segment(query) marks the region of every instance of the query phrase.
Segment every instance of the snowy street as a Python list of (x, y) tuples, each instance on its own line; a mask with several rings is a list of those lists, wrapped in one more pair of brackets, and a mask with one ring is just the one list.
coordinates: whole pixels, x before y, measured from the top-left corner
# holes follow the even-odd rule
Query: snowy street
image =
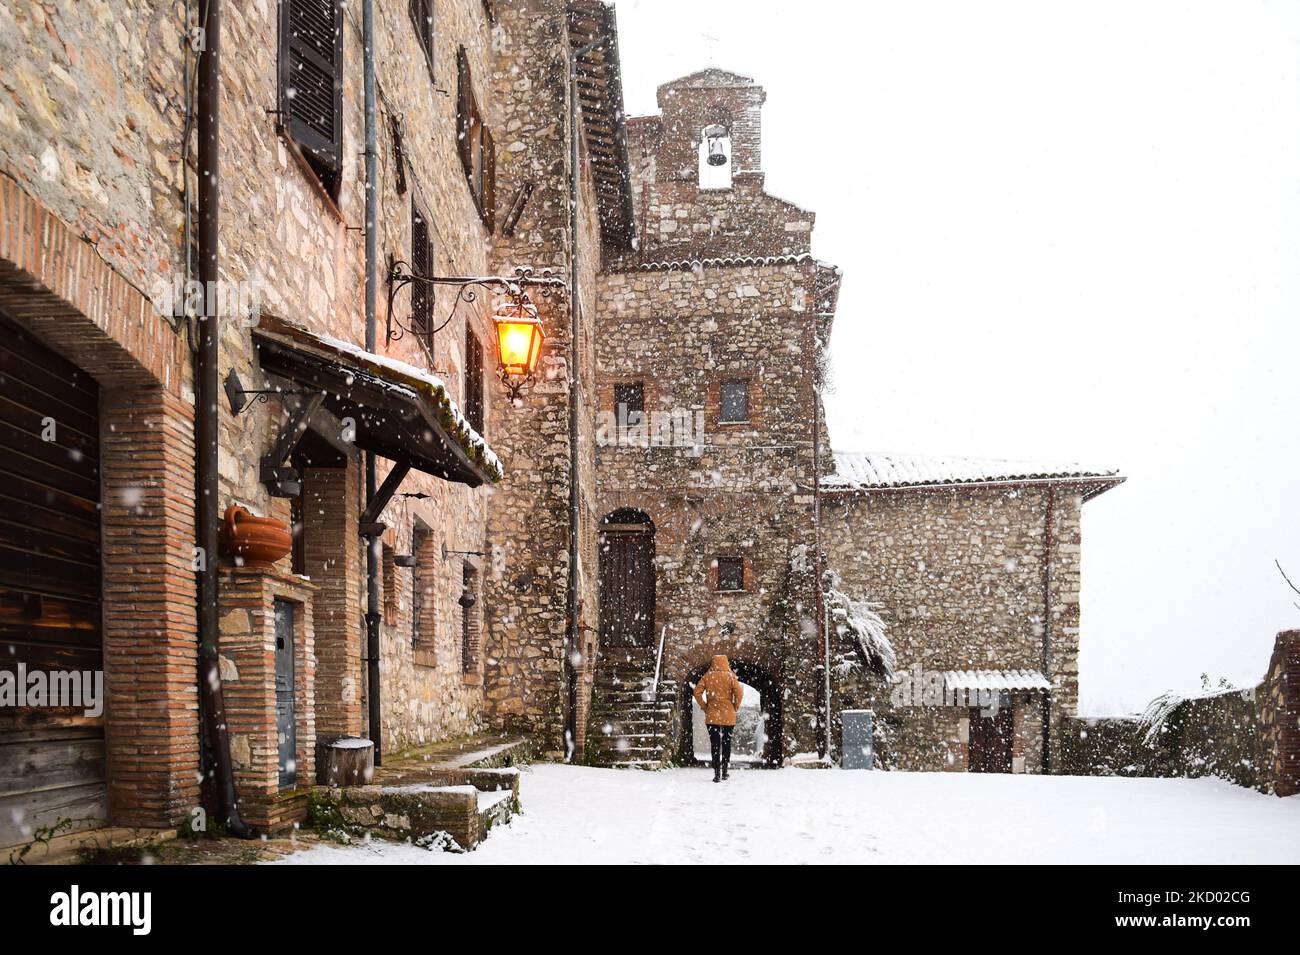
[(287, 857), (277, 864), (780, 863), (905, 863), (972, 864), (1025, 863), (1294, 863), (1300, 860), (1300, 800), (1268, 796), (1215, 779), (1136, 779), (788, 769), (736, 771), (728, 782), (716, 786), (705, 769), (642, 772), (544, 764), (525, 772), (521, 795), (524, 812), (507, 827), (494, 830), (479, 850), (465, 855), (426, 851), (409, 845), (319, 846)]

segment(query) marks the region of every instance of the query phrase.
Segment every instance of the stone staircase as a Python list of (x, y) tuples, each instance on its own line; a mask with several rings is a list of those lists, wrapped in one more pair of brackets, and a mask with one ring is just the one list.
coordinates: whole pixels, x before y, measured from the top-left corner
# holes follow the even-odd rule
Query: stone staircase
[(603, 649), (598, 663), (586, 738), (586, 762), (591, 765), (625, 768), (660, 769), (672, 753), (676, 684), (661, 680), (656, 692), (654, 685), (655, 651), (644, 648)]

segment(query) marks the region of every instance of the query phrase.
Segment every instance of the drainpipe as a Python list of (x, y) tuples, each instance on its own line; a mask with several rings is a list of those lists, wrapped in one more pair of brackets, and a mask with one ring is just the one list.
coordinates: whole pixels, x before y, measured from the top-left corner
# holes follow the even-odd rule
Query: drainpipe
[[(362, 13), (365, 132), (365, 347), (368, 352), (376, 352), (377, 150), (373, 0), (363, 0)], [(382, 765), (381, 685), (380, 662), (380, 604), (379, 581), (382, 542), (379, 534), (365, 536), (366, 545), (367, 605), (366, 617), (367, 691), (369, 736), (373, 744), (374, 766)], [(373, 501), (377, 486), (376, 458), (374, 452), (365, 452), (366, 502)]]
[(826, 758), (832, 751), (832, 731), (830, 659), (830, 633), (827, 625), (823, 585), (820, 477), (821, 429), (817, 353), (817, 333), (816, 322), (821, 314), (817, 310), (818, 293), (816, 264), (808, 266), (809, 284), (812, 293), (807, 304), (808, 354), (813, 356), (813, 372), (811, 378), (811, 392), (813, 435), (813, 513), (814, 549), (813, 560), (815, 607), (823, 677), (821, 690), (823, 695), (822, 736), (819, 755)]
[[(1043, 612), (1042, 667), (1044, 675), (1050, 683), (1052, 658), (1050, 645), (1051, 633), (1051, 605), (1056, 485), (1048, 485), (1045, 519), (1043, 589)], [(1045, 776), (1051, 772), (1050, 724), (1051, 720), (1051, 689), (1043, 691), (1042, 702), (1042, 772)]]
[(196, 397), (196, 459), (198, 540), (204, 557), (199, 577), (199, 684), (204, 735), (210, 752), (219, 816), (231, 834), (246, 838), (252, 836), (239, 815), (230, 752), (219, 666), (218, 594), (218, 403), (219, 321), (217, 297), (220, 178), (220, 62), (221, 0), (207, 0), (200, 6), (200, 18), (205, 30), (205, 43), (198, 60), (198, 232), (199, 254), (198, 277), (204, 291), (198, 350), (195, 361)]
[(579, 325), (578, 262), (579, 137), (577, 109), (577, 64), (580, 56), (602, 44), (603, 40), (570, 51), (568, 71), (570, 162), (569, 231), (569, 266), (570, 341), (568, 360), (569, 512), (568, 545), (568, 575), (566, 601), (567, 628), (564, 649), (564, 669), (567, 697), (567, 711), (565, 719), (565, 743), (566, 761), (572, 761), (575, 755), (577, 732), (577, 674), (573, 659), (579, 647), (578, 604), (579, 514), (578, 393)]

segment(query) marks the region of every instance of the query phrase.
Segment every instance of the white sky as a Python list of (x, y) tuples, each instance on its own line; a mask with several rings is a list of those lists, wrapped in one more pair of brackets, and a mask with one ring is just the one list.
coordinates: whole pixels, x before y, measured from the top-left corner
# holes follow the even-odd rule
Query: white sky
[(755, 77), (765, 88), (764, 154), (768, 191), (817, 211), (813, 251), (846, 271), (833, 343), (838, 385), (827, 405), (836, 448), (1031, 458), (1120, 467), (1129, 480), (1085, 507), (1081, 706), (1094, 715), (1133, 710), (1164, 689), (1196, 689), (1201, 672), (1247, 684), (1263, 675), (1276, 630), (1300, 626), (1300, 617), (1272, 563), (1277, 556), (1300, 581), (1300, 322), (1300, 3), (1233, 0), (1218, 2), (1034, 2), (617, 0), (626, 101), (631, 115), (654, 113), (656, 85), (711, 64)]

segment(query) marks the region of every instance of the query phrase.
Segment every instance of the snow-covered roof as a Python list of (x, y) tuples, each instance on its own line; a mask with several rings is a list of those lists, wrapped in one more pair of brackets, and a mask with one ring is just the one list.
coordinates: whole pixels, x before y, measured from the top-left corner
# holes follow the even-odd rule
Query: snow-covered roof
[[(467, 483), (474, 485), (480, 480), (499, 481), (503, 475), (502, 464), (486, 440), (471, 425), (441, 379), (430, 371), (388, 356), (370, 352), (358, 345), (332, 336), (311, 331), (301, 324), (263, 313), (254, 332), (263, 343), (288, 345), (293, 351), (305, 356), (314, 356), (347, 371), (348, 392), (366, 382), (375, 388), (416, 402), (421, 415), (428, 415), (429, 433), (423, 444), (439, 444), (443, 438), (460, 448), (460, 452), (480, 473)], [(342, 393), (333, 397), (339, 400), (351, 397)], [(267, 366), (267, 357), (263, 355), (263, 367)]]
[(1097, 469), (1074, 463), (1052, 464), (1041, 462), (927, 455), (836, 451), (834, 455), (836, 469), (833, 474), (823, 476), (820, 483), (823, 490), (832, 492), (896, 488), (1001, 483), (1087, 483), (1093, 485), (1084, 498), (1093, 496), (1125, 480), (1115, 469)]
[(840, 271), (838, 267), (817, 259), (809, 253), (768, 256), (731, 256), (707, 258), (672, 260), (636, 263), (620, 270), (629, 272), (644, 271), (699, 271), (705, 268), (767, 267), (800, 264), (812, 261), (821, 268), (833, 270), (836, 274)]
[(943, 675), (945, 690), (981, 691), (1050, 690), (1051, 684), (1040, 671), (1028, 669), (1015, 669), (1011, 670), (963, 670), (945, 671)]

